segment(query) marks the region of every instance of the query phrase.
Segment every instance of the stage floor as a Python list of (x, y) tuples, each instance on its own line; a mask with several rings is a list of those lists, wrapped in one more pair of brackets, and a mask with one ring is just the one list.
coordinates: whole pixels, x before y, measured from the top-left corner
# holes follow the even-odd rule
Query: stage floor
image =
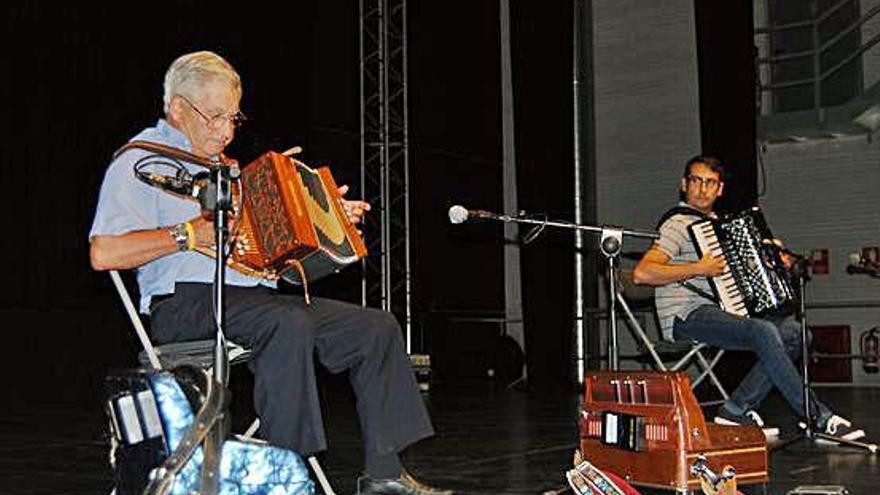
[[(439, 435), (414, 446), (407, 455), (406, 462), (425, 481), (466, 494), (539, 494), (564, 487), (563, 471), (569, 468), (576, 443), (576, 412), (579, 399), (576, 392), (504, 388), (485, 381), (434, 383), (426, 397)], [(0, 419), (0, 494), (109, 494), (112, 484), (107, 458), (105, 419), (99, 405), (17, 403)], [(784, 494), (799, 485), (843, 485), (854, 495), (875, 493), (880, 485), (880, 469), (876, 456), (858, 450), (797, 442), (771, 453), (771, 482), (765, 486), (749, 488), (748, 493)], [(338, 495), (354, 493), (361, 453), (353, 400), (344, 381), (326, 379), (321, 387), (331, 450), (320, 458)], [(838, 412), (856, 421), (874, 441), (880, 439), (880, 388), (821, 388), (818, 394)], [(771, 397), (762, 412), (768, 422), (783, 428), (783, 437), (794, 433), (794, 420), (778, 397)], [(236, 423), (246, 422), (244, 418), (236, 418)]]

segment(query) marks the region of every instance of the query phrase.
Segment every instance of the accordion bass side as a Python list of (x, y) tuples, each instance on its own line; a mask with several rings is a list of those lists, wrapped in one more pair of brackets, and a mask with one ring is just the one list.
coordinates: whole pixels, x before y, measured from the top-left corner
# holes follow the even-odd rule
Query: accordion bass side
[(771, 241), (773, 237), (759, 207), (753, 207), (739, 213), (716, 220), (709, 219), (698, 221), (688, 227), (699, 256), (707, 254), (724, 259), (727, 266), (726, 271), (718, 277), (709, 277), (709, 281), (722, 309), (735, 315), (756, 317), (787, 313), (793, 308), (794, 294), (790, 280), (778, 249)]
[(242, 169), (239, 194), (240, 200), (239, 223), (229, 266), (243, 273), (264, 278), (281, 278), (295, 284), (317, 280), (363, 258), (367, 251), (362, 239), (350, 222), (343, 208), (336, 184), (328, 168), (313, 169), (298, 161), (274, 152), (267, 152)]

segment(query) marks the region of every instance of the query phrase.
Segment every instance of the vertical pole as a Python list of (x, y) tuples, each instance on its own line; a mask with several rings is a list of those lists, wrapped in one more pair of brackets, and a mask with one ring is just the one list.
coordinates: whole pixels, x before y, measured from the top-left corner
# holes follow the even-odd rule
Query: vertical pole
[[(411, 231), (410, 217), (411, 213), (410, 206), (410, 174), (408, 131), (408, 70), (407, 17), (406, 0), (401, 0), (401, 23), (402, 65), (400, 73), (403, 92), (402, 114), (403, 118), (402, 129), (403, 133), (402, 142), (404, 186), (403, 193), (404, 212), (405, 260), (405, 325), (407, 354), (412, 354), (412, 296)], [(423, 338), (421, 345), (423, 352), (426, 346)]]
[[(503, 211), (508, 214), (513, 214), (518, 210), (515, 141), (514, 97), (512, 75), (510, 21), (510, 0), (500, 0), (501, 72), (503, 161)], [(519, 233), (519, 226), (514, 222), (504, 222), (505, 328), (505, 333), (515, 340), (525, 355), (524, 327), (523, 320)], [(525, 361), (520, 380), (528, 377)]]
[[(573, 173), (574, 219), (577, 224), (596, 223), (596, 186), (593, 57), (592, 0), (573, 0), (572, 52), (573, 142)], [(596, 283), (599, 274), (597, 260), (591, 244), (585, 243), (585, 233), (578, 228), (574, 234), (574, 287), (572, 347), (573, 371), (579, 383), (583, 383), (585, 370), (591, 366), (587, 359), (601, 354), (599, 339), (590, 339), (589, 332), (594, 322), (587, 319), (587, 308), (597, 306), (600, 288)]]
[(610, 369), (616, 371), (619, 369), (619, 356), (617, 328), (616, 303), (616, 287), (615, 256), (611, 255), (608, 258), (608, 273), (609, 287), (608, 294), (610, 339), (609, 340), (609, 361)]
[[(573, 0), (573, 59), (572, 63), (573, 81), (573, 118), (574, 148), (573, 152), (574, 212), (574, 222), (579, 225), (583, 224), (582, 178), (581, 174), (582, 166), (582, 158), (578, 138), (583, 131), (581, 127), (581, 102), (580, 93), (582, 81), (580, 68), (582, 47), (581, 40), (583, 0)], [(579, 228), (574, 233), (574, 348), (577, 383), (583, 383), (585, 371), (584, 313), (584, 261), (583, 257), (584, 239), (584, 234)]]
[(813, 58), (813, 64), (814, 108), (816, 112), (817, 123), (824, 123), (824, 112), (822, 108), (821, 97), (821, 89), (822, 85), (821, 76), (821, 54), (819, 34), (819, 25), (818, 21), (814, 21), (812, 27), (813, 49), (814, 49)]
[[(366, 134), (367, 130), (366, 115), (365, 73), (366, 69), (365, 52), (365, 11), (364, 0), (359, 0), (359, 54), (360, 76), (359, 85), (360, 97), (359, 99), (360, 111), (360, 184), (361, 200), (368, 200), (366, 190), (367, 186), (366, 159), (367, 153)], [(368, 304), (368, 262), (365, 258), (362, 262), (362, 267), (363, 273), (361, 279), (361, 305), (365, 308)]]
[(392, 312), (391, 299), (391, 271), (392, 267), (390, 237), (391, 224), (392, 220), (390, 206), (391, 201), (390, 180), (390, 155), (389, 94), (388, 19), (388, 0), (379, 0), (379, 7), (378, 52), (381, 68), (379, 76), (380, 80), (379, 94), (382, 95), (380, 118), (381, 140), (380, 181), (381, 247), (381, 308), (385, 311)]

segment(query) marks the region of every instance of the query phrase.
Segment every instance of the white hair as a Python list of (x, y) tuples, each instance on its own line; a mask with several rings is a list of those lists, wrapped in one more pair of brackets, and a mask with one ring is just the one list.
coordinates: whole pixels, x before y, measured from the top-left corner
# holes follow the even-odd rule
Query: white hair
[(171, 100), (174, 95), (181, 95), (192, 100), (197, 98), (203, 85), (213, 82), (225, 82), (240, 95), (242, 90), (240, 77), (230, 63), (215, 53), (208, 51), (199, 51), (180, 56), (171, 64), (165, 76), (164, 83), (164, 113), (168, 114)]

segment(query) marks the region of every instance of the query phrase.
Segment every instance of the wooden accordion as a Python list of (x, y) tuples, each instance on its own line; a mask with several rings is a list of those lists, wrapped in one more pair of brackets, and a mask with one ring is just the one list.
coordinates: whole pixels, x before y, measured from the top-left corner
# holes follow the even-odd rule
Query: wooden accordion
[(699, 257), (707, 253), (725, 260), (727, 267), (722, 275), (708, 279), (722, 309), (727, 312), (741, 316), (764, 316), (789, 312), (793, 308), (794, 292), (777, 246), (771, 242), (773, 237), (761, 211), (758, 207), (754, 207), (718, 220), (707, 219), (696, 222), (688, 227)]
[(243, 273), (271, 279), (280, 278), (295, 284), (317, 280), (363, 258), (366, 254), (366, 247), (344, 211), (337, 186), (328, 168), (313, 169), (298, 161), (275, 152), (267, 152), (243, 168), (240, 181), (238, 223), (235, 240), (229, 263), (231, 267)]
[(698, 489), (702, 485), (699, 476), (691, 468), (703, 464), (718, 473), (726, 466), (732, 466), (739, 484), (762, 483), (768, 481), (768, 458), (766, 440), (760, 428), (749, 426), (725, 426), (706, 421), (699, 404), (693, 394), (688, 376), (681, 372), (611, 371), (589, 372), (584, 379), (585, 391), (579, 419), (579, 456), (605, 471), (614, 473), (632, 484), (682, 492)]

